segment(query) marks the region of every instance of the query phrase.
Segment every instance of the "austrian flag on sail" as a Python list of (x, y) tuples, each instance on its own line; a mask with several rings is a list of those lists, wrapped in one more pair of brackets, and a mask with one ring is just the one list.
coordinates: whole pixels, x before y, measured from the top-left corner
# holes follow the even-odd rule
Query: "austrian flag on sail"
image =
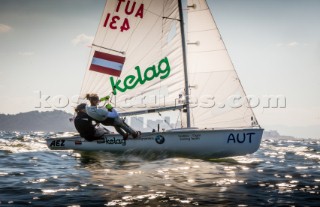
[(125, 61), (125, 57), (118, 56), (105, 53), (97, 51), (95, 51), (93, 56), (91, 64), (89, 70), (90, 70), (115, 76), (119, 77), (122, 71), (123, 66)]

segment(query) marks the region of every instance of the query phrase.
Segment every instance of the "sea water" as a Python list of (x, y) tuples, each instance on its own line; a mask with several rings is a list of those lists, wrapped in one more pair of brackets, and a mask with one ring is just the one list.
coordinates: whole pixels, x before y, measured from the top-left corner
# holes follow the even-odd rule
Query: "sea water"
[(320, 140), (304, 139), (292, 139), (264, 138), (260, 148), (255, 154), (245, 156), (221, 159), (208, 159), (181, 157), (173, 157), (169, 155), (152, 153), (138, 154), (123, 153), (115, 154), (104, 152), (52, 151), (47, 148), (44, 138), (49, 135), (41, 132), (26, 133), (14, 132), (0, 132), (0, 206), (162, 206), (284, 206), (320, 206)]

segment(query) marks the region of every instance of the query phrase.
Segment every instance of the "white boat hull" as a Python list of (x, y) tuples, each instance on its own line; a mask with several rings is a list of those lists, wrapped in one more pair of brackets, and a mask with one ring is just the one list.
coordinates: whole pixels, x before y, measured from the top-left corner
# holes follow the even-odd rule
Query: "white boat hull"
[(47, 144), (50, 149), (55, 150), (66, 150), (95, 151), (123, 152), (128, 151), (156, 151), (178, 154), (184, 154), (193, 156), (210, 157), (214, 158), (236, 156), (244, 155), (253, 153), (258, 150), (260, 145), (263, 131), (263, 129), (257, 128), (249, 129), (241, 129), (205, 130), (196, 130), (192, 129), (168, 131), (167, 132), (143, 133), (138, 139), (133, 139), (123, 140), (122, 136), (115, 134), (106, 135), (103, 140), (89, 142), (78, 136), (66, 137), (61, 137), (47, 138)]

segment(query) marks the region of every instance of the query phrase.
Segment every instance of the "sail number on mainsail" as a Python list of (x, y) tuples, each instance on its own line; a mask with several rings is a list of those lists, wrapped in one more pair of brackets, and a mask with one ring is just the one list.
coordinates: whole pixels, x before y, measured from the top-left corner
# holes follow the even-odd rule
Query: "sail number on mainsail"
[[(109, 28), (114, 30), (118, 29), (119, 23), (119, 22), (123, 21), (121, 26), (120, 27), (120, 31), (122, 32), (130, 29), (130, 24), (128, 18), (124, 18), (122, 21), (120, 16), (116, 15), (111, 16), (111, 15), (112, 14), (108, 13), (104, 22), (103, 26), (105, 27), (109, 27)], [(121, 7), (122, 3), (126, 2), (124, 1), (126, 0), (118, 0), (118, 4), (115, 11), (116, 12), (118, 13), (121, 8), (125, 8), (125, 10), (124, 10), (127, 15), (133, 15), (136, 17), (140, 17), (142, 20), (143, 16), (144, 9), (144, 5), (142, 2), (135, 13), (136, 3), (137, 2), (132, 2), (132, 5), (128, 0), (125, 7)]]

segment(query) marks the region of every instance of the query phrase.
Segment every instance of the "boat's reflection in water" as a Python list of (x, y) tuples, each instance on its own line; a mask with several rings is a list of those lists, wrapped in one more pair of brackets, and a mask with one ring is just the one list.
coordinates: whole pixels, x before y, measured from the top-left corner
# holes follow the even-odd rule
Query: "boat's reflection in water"
[[(96, 184), (107, 191), (104, 195), (110, 206), (115, 205), (125, 205), (129, 204), (136, 205), (150, 205), (154, 204), (191, 206), (201, 204), (201, 205), (219, 203), (226, 203), (233, 202), (232, 195), (225, 193), (235, 186), (245, 185), (246, 181), (241, 174), (248, 170), (247, 164), (240, 164), (234, 158), (216, 159), (193, 159), (182, 157), (173, 157), (167, 154), (155, 154), (151, 152), (136, 154), (126, 153), (88, 152), (81, 152), (80, 162), (80, 166), (90, 171), (92, 184)], [(242, 197), (241, 200), (245, 200), (246, 193), (241, 192)], [(233, 196), (240, 196), (234, 194)]]

